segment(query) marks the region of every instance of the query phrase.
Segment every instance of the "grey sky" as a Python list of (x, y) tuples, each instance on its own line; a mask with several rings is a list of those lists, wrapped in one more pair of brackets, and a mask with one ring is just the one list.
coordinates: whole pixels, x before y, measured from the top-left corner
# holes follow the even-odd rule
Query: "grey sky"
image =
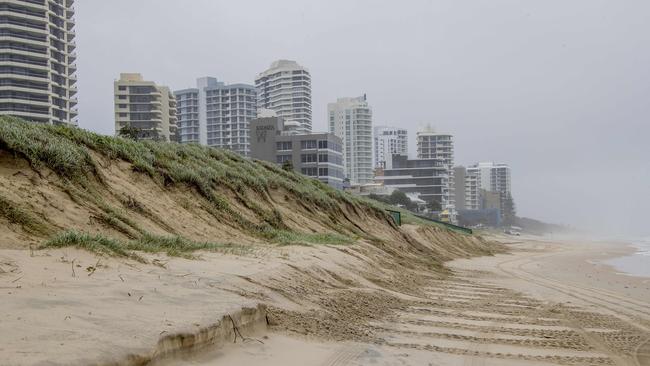
[(225, 82), (253, 82), (254, 76), (277, 58), (293, 59), (310, 69), (313, 81), (313, 117), (315, 130), (325, 130), (326, 105), (338, 97), (367, 94), (374, 111), (374, 123), (408, 127), (412, 153), (416, 130), (427, 123), (456, 136), (456, 161), (461, 164), (492, 160), (511, 164), (513, 171), (513, 193), (521, 215), (611, 232), (650, 235), (650, 1), (614, 0), (366, 1), (333, 1), (101, 0), (77, 0), (77, 26), (80, 126), (102, 133), (113, 134), (112, 82), (122, 72), (141, 72), (147, 78), (177, 89), (193, 86), (198, 76), (214, 76)]

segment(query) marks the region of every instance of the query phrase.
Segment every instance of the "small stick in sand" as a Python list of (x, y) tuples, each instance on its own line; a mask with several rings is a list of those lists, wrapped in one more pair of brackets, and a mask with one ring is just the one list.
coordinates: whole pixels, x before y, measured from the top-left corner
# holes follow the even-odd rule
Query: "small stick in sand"
[(71, 263), (72, 273), (72, 277), (76, 277), (75, 271), (74, 268), (74, 263), (76, 259), (73, 259)]
[(90, 275), (94, 274), (97, 269), (99, 264), (100, 264), (101, 258), (100, 258), (95, 265), (95, 266), (88, 267), (87, 271), (88, 270), (89, 271), (88, 276), (92, 276)]
[(122, 282), (126, 282), (125, 281), (121, 274), (117, 276), (121, 279)]
[(25, 276), (21, 276), (17, 278), (10, 282), (14, 283), (23, 278)]
[(243, 342), (251, 340), (256, 341), (262, 344), (264, 344), (264, 342), (258, 339), (252, 338), (247, 338), (243, 336), (236, 325), (235, 321), (234, 320), (230, 314), (227, 315), (230, 319), (233, 325), (234, 339), (234, 343), (236, 343), (237, 337), (239, 335)]

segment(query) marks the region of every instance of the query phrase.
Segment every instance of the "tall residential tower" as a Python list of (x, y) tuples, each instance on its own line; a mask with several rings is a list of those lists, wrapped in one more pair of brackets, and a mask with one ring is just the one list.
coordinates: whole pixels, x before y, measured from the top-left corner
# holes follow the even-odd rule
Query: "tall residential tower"
[(250, 120), (256, 117), (256, 90), (253, 85), (243, 84), (233, 84), (227, 85), (212, 77), (205, 77), (197, 79), (197, 88), (174, 91), (178, 102), (180, 143), (194, 143), (231, 150), (245, 156), (250, 156), (250, 137), (249, 124)]
[(447, 181), (448, 186), (446, 188), (449, 195), (448, 199), (447, 206), (442, 208), (455, 210), (455, 196), (454, 173), (454, 145), (453, 136), (449, 134), (436, 133), (430, 127), (417, 133), (417, 157), (420, 159), (437, 159), (442, 161), (449, 179)]
[(511, 193), (511, 168), (506, 164), (501, 164), (490, 162), (482, 162), (471, 166), (467, 167), (466, 172), (465, 188), (466, 198), (466, 205), (468, 209), (480, 209), (483, 192), (491, 192), (498, 193), (500, 197), (502, 214), (504, 209), (503, 205), (506, 198)]
[(157, 85), (151, 81), (145, 81), (141, 75), (136, 73), (123, 73), (114, 83), (115, 127), (115, 133), (119, 134), (122, 128), (129, 127), (137, 129), (139, 138), (166, 141), (177, 141), (177, 132), (176, 99), (167, 87)]
[(2, 77), (0, 81), (0, 115), (10, 115), (41, 123), (76, 125), (77, 110), (76, 63), (73, 0), (29, 0), (13, 1), (0, 1), (0, 73)]
[(272, 63), (269, 69), (265, 70), (256, 77), (255, 82), (258, 91), (257, 108), (274, 110), (278, 116), (288, 123), (296, 122), (300, 123), (300, 133), (308, 133), (312, 131), (311, 79), (309, 71), (294, 61), (288, 60), (279, 60)]
[(392, 162), (392, 155), (396, 154), (403, 155), (408, 155), (408, 133), (406, 129), (386, 126), (378, 126), (374, 128), (374, 159), (376, 168), (387, 168)]
[(329, 132), (334, 134), (343, 140), (343, 153), (345, 172), (346, 177), (354, 184), (363, 184), (373, 182), (373, 167), (372, 160), (373, 156), (372, 143), (372, 111), (365, 96), (353, 98), (338, 98), (337, 102), (328, 104), (328, 118)]

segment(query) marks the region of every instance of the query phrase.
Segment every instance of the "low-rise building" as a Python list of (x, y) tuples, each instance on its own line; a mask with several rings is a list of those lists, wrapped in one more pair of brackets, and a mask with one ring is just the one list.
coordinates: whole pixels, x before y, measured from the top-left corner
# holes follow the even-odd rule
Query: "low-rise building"
[(283, 119), (275, 116), (254, 119), (250, 121), (250, 156), (255, 159), (263, 160), (283, 165), (289, 161), (296, 172), (319, 180), (337, 189), (342, 189), (344, 176), (343, 167), (342, 142), (340, 138), (330, 133), (300, 133), (290, 122), (286, 127)]
[(404, 155), (393, 155), (390, 167), (383, 170), (383, 175), (378, 176), (374, 179), (378, 182), (383, 183), (384, 186), (394, 188), (407, 194), (416, 193), (419, 198), (430, 204), (435, 201), (439, 203), (442, 208), (445, 208), (449, 201), (449, 175), (448, 168), (443, 159), (409, 159)]

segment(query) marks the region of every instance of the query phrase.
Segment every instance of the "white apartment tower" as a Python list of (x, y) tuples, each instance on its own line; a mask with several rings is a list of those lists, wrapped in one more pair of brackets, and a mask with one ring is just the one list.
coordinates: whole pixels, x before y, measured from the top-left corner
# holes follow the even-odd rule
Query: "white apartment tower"
[(376, 168), (385, 168), (392, 163), (392, 154), (408, 155), (408, 132), (406, 129), (386, 126), (378, 126), (374, 128), (374, 159)]
[(139, 138), (164, 141), (177, 141), (177, 130), (176, 99), (167, 86), (160, 86), (151, 81), (145, 81), (141, 75), (136, 73), (122, 73), (119, 80), (114, 81), (115, 131), (117, 136), (123, 127), (131, 127), (139, 130), (138, 134)]
[(212, 77), (198, 78), (196, 88), (180, 90), (174, 92), (178, 102), (180, 143), (199, 143), (203, 145), (231, 150), (245, 156), (250, 156), (250, 139), (249, 122), (256, 117), (256, 90), (253, 85), (243, 84), (233, 84), (227, 85)]
[(10, 115), (41, 123), (76, 125), (77, 109), (76, 64), (74, 18), (73, 0), (13, 0), (0, 2), (0, 75), (0, 115)]
[(352, 184), (363, 184), (372, 182), (374, 177), (372, 160), (373, 158), (372, 139), (372, 111), (365, 96), (353, 98), (339, 98), (336, 103), (328, 103), (328, 116), (329, 132), (334, 134), (343, 140), (343, 154), (345, 174)]
[(257, 108), (274, 110), (277, 114), (277, 116), (283, 118), (287, 122), (298, 122), (300, 125), (300, 133), (308, 133), (312, 131), (311, 79), (309, 71), (294, 61), (288, 60), (279, 60), (272, 63), (269, 69), (265, 70), (256, 77), (255, 84), (258, 92), (257, 99)]
[(449, 194), (449, 199), (448, 204), (445, 208), (454, 210), (455, 206), (454, 166), (454, 143), (453, 136), (449, 134), (439, 133), (434, 132), (429, 126), (425, 130), (417, 133), (417, 157), (420, 159), (437, 159), (442, 160), (449, 176), (447, 190)]
[(466, 168), (466, 174), (465, 187), (466, 205), (467, 209), (480, 209), (481, 197), (481, 190), (500, 193), (502, 206), (505, 196), (511, 192), (511, 168), (506, 164), (501, 164), (490, 162), (481, 162)]

